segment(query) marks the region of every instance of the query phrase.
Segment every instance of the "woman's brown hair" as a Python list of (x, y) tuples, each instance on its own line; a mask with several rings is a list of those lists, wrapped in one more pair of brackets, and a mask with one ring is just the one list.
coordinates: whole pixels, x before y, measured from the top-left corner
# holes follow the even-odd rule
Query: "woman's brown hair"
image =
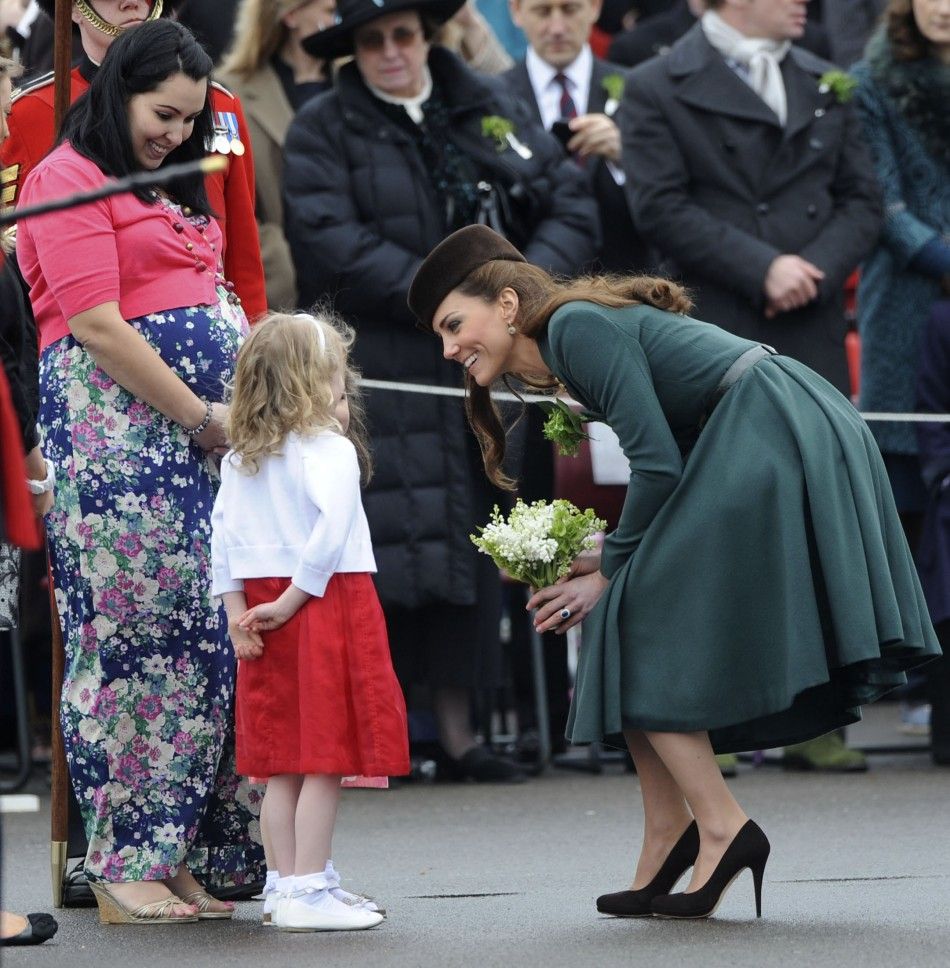
[[(693, 307), (683, 288), (666, 279), (646, 276), (590, 276), (569, 280), (557, 280), (541, 268), (522, 262), (497, 260), (486, 263), (472, 271), (456, 289), (461, 294), (494, 303), (505, 288), (512, 288), (518, 296), (519, 306), (514, 324), (521, 334), (535, 339), (546, 327), (551, 317), (560, 306), (573, 301), (586, 301), (610, 308), (647, 304), (666, 311), (685, 314)], [(513, 491), (517, 483), (504, 472), (506, 433), (489, 388), (480, 386), (466, 374), (466, 414), (480, 446), (487, 477), (500, 488)], [(552, 390), (558, 385), (555, 379), (540, 383), (521, 377), (527, 385)]]
[(883, 14), (883, 19), (890, 44), (894, 61), (903, 62), (921, 60), (931, 56), (931, 46), (920, 30), (914, 13), (912, 0), (890, 0)]

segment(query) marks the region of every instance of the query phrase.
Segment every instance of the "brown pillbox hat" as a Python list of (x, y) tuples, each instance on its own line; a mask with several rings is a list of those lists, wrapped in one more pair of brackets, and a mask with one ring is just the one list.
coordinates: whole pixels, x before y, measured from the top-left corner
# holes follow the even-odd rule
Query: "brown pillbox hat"
[(449, 293), (463, 282), (473, 270), (491, 261), (500, 260), (527, 262), (524, 256), (505, 238), (484, 225), (471, 225), (456, 231), (441, 242), (430, 252), (417, 271), (408, 293), (408, 305), (424, 328), (430, 329), (437, 308)]

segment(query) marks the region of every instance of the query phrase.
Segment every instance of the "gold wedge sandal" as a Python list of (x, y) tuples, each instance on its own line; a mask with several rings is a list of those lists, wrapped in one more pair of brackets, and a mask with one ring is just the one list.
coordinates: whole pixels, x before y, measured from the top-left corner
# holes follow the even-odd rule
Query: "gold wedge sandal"
[(177, 915), (171, 912), (176, 905), (193, 903), (184, 901), (175, 895), (133, 908), (128, 907), (112, 893), (107, 883), (90, 881), (89, 885), (97, 901), (100, 923), (105, 924), (128, 924), (147, 925), (193, 923), (199, 921), (199, 915)]
[(210, 908), (217, 900), (204, 889), (198, 889), (182, 897), (182, 902), (198, 908), (198, 920), (221, 920), (233, 918), (234, 908), (224, 911), (215, 911)]

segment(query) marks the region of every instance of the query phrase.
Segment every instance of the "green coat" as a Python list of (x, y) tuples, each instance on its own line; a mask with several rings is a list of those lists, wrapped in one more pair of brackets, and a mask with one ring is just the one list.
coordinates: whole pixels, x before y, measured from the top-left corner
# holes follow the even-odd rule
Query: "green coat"
[(576, 399), (616, 431), (632, 472), (618, 529), (606, 538), (601, 567), (611, 584), (586, 620), (567, 738), (575, 742), (597, 741), (628, 728), (678, 732), (708, 730), (718, 752), (761, 749), (802, 741), (860, 719), (860, 707), (905, 681), (904, 671), (940, 653), (876, 443), (851, 404), (825, 380), (790, 357), (772, 356), (758, 362), (723, 397), (700, 433), (697, 429), (710, 397), (729, 365), (754, 344), (703, 322), (640, 305), (616, 310), (576, 301), (558, 309), (538, 343), (545, 362)]

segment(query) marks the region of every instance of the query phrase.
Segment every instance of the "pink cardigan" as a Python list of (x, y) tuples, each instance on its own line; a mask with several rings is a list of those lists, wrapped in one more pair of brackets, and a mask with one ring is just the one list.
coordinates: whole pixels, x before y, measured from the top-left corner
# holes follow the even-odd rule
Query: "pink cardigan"
[[(214, 218), (201, 232), (161, 204), (146, 205), (132, 194), (120, 194), (86, 205), (26, 220), (17, 228), (17, 261), (29, 286), (42, 350), (70, 332), (68, 322), (75, 315), (107, 302), (118, 302), (121, 315), (128, 319), (175, 308), (217, 304), (216, 269), (220, 270), (221, 232)], [(99, 168), (65, 142), (43, 159), (26, 178), (20, 201), (21, 207), (95, 188), (108, 180)]]

